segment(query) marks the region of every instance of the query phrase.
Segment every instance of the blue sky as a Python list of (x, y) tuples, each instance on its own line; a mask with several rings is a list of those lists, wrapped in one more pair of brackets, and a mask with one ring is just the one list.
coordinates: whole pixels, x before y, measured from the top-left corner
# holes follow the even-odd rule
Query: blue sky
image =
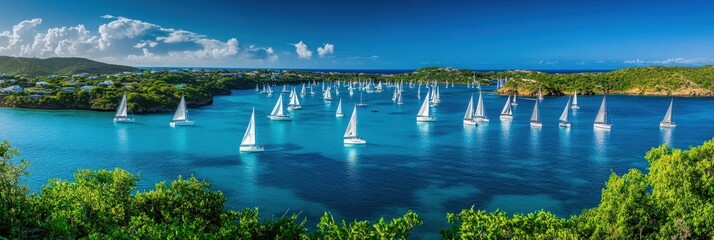
[(33, 57), (76, 56), (114, 63), (138, 66), (174, 66), (367, 69), (411, 69), (426, 66), (446, 66), (476, 69), (612, 69), (632, 66), (663, 65), (697, 66), (714, 64), (714, 1), (450, 1), (379, 1), (375, 0), (345, 1), (310, 0), (304, 1), (182, 1), (12, 1), (0, 0), (0, 55)]

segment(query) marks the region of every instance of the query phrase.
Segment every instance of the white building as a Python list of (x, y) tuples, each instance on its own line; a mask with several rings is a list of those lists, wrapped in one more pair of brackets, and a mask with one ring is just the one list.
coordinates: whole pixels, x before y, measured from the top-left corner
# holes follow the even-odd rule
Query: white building
[(48, 82), (42, 81), (41, 82), (37, 82), (36, 85), (37, 87), (41, 87), (48, 86), (49, 84)]
[(110, 86), (114, 84), (113, 81), (109, 80), (105, 80), (107, 81), (104, 81), (98, 84), (101, 85), (106, 86)]
[(10, 93), (12, 92), (19, 93), (23, 91), (23, 88), (17, 85), (15, 85), (5, 88), (3, 88), (2, 91), (4, 93)]
[(79, 89), (81, 90), (88, 91), (90, 91), (94, 89), (94, 86), (92, 86), (86, 85), (88, 86), (83, 86)]

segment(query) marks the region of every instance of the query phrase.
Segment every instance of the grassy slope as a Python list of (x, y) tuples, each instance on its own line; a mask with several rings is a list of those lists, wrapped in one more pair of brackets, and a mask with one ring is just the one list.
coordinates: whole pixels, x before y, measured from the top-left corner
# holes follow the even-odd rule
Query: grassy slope
[(0, 56), (0, 72), (13, 75), (27, 75), (31, 76), (56, 75), (69, 75), (81, 73), (104, 73), (109, 74), (127, 71), (134, 72), (139, 70), (133, 67), (109, 64), (94, 61), (82, 58), (49, 58), (45, 59), (33, 58), (20, 58), (16, 57)]

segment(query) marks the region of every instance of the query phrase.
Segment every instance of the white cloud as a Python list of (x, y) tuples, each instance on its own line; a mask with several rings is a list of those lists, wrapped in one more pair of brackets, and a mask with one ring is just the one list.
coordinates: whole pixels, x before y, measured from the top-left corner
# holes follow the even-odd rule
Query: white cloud
[(109, 19), (114, 19), (115, 17), (115, 16), (107, 14), (99, 17), (102, 17), (100, 18)]
[(639, 59), (631, 60), (626, 60), (622, 62), (626, 64), (638, 65), (647, 64), (670, 65), (699, 65), (714, 64), (714, 59), (702, 57), (690, 58), (676, 57), (678, 58), (670, 58), (663, 60), (643, 60)]
[(296, 48), (296, 53), (298, 54), (298, 58), (306, 59), (310, 59), (312, 56), (312, 51), (308, 50), (308, 48), (306, 44), (301, 41), (295, 44), (291, 44)]
[(328, 43), (323, 46), (325, 47), (318, 47), (317, 52), (318, 50), (318, 54), (320, 57), (324, 57), (327, 55), (333, 54), (334, 52), (334, 45)]
[(37, 28), (44, 22), (39, 18), (23, 21), (14, 26), (12, 31), (0, 31), (0, 55), (6, 55), (26, 57), (84, 57), (92, 59), (103, 60), (121, 64), (162, 65), (178, 63), (204, 65), (208, 62), (235, 64), (235, 60), (262, 60), (277, 61), (277, 56), (272, 48), (250, 46), (244, 49), (239, 48), (239, 42), (235, 37), (225, 41), (209, 38), (203, 35), (184, 30), (162, 27), (158, 25), (138, 20), (106, 15), (101, 18), (113, 20), (101, 25), (95, 33), (82, 26), (50, 28), (43, 32)]

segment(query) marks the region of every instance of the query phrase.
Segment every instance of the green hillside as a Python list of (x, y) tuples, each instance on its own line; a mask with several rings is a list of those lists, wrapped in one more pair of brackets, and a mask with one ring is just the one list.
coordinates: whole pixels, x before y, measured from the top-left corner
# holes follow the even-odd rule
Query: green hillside
[(47, 58), (47, 59), (0, 56), (0, 73), (15, 75), (42, 76), (49, 75), (69, 75), (83, 73), (104, 73), (108, 74), (124, 72), (135, 72), (140, 70), (133, 67), (109, 64), (94, 61), (82, 58)]

